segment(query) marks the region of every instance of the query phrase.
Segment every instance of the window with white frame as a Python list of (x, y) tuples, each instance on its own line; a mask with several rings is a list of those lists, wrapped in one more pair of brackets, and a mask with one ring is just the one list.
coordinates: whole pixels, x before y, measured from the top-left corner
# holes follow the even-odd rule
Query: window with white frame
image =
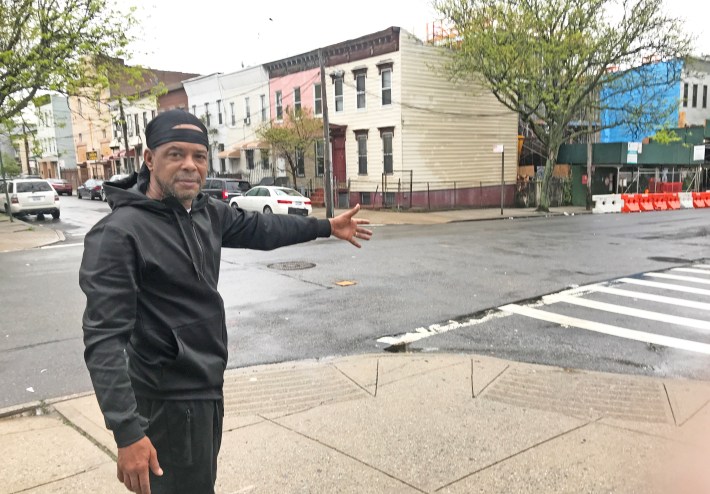
[(262, 94), (261, 96), (260, 94), (261, 110), (261, 121), (266, 123), (267, 119), (267, 112), (266, 99), (266, 95)]
[(148, 123), (147, 112), (143, 112), (142, 116), (143, 118), (143, 123), (144, 129), (146, 128)]
[(270, 166), (269, 157), (269, 150), (267, 149), (260, 149), (260, 153), (262, 165), (262, 169), (267, 170), (269, 170)]
[(324, 175), (324, 140), (317, 140), (315, 143), (315, 175), (319, 177)]
[(210, 125), (210, 118), (209, 107), (209, 103), (205, 102), (207, 103), (204, 103), (204, 111), (205, 125), (209, 127)]
[(687, 107), (688, 105), (689, 88), (689, 84), (688, 83), (684, 83), (683, 94), (683, 107)]
[(221, 125), (223, 124), (223, 116), (221, 100), (217, 100), (216, 102), (218, 113), (218, 124)]
[(296, 150), (296, 173), (298, 177), (305, 177), (305, 158), (303, 150)]
[(385, 128), (380, 128), (380, 133), (382, 141), (383, 159), (383, 172), (386, 174), (393, 174), (393, 143), (394, 127), (387, 127)]
[(236, 124), (235, 104), (235, 103), (230, 101), (230, 103), (231, 124), (233, 126), (237, 125)]
[(356, 86), (356, 108), (361, 109), (366, 108), (366, 74), (364, 71), (360, 71), (355, 74)]
[(245, 97), (245, 119), (244, 121), (245, 125), (250, 125), (251, 121), (250, 120), (250, 99), (249, 97)]
[(196, 116), (196, 105), (192, 105), (192, 114)]
[(276, 116), (276, 120), (279, 121), (283, 120), (282, 92), (280, 90), (275, 92)]
[(246, 150), (245, 151), (245, 155), (247, 163), (247, 169), (251, 170), (254, 169), (254, 150), (252, 149), (248, 149)]
[(707, 108), (708, 94), (708, 86), (704, 84), (703, 89), (702, 104), (702, 108)]
[(367, 148), (368, 130), (356, 130), (355, 133), (357, 145), (358, 159), (358, 175), (367, 175)]
[(135, 115), (134, 113), (135, 131), (135, 132), (137, 136), (140, 135), (139, 116), (137, 112)]
[(323, 110), (322, 101), (322, 89), (321, 84), (314, 84), (314, 115), (322, 115)]
[(293, 91), (294, 105), (294, 109), (297, 111), (301, 110), (301, 91), (300, 87), (294, 87)]
[(344, 110), (343, 83), (343, 76), (334, 78), (334, 95), (335, 111), (340, 112)]
[[(220, 157), (220, 172), (225, 174), (226, 170), (226, 159)], [(225, 147), (223, 143), (218, 144), (218, 150), (220, 154), (225, 150)]]
[(392, 103), (392, 61), (387, 63), (382, 63), (377, 66), (380, 71), (380, 78), (382, 81), (382, 106), (391, 105)]
[(152, 109), (154, 110), (151, 110), (151, 119), (155, 118), (156, 114), (156, 110)]
[(698, 86), (697, 84), (693, 84), (692, 101), (692, 107), (695, 108), (697, 107), (698, 93)]

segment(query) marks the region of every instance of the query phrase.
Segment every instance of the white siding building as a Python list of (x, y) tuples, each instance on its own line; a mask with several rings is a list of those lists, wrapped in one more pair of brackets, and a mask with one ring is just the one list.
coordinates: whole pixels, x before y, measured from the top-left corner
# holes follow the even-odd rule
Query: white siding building
[(37, 108), (38, 116), (37, 134), (36, 139), (41, 151), (38, 161), (38, 173), (45, 178), (52, 178), (61, 177), (64, 170), (75, 171), (77, 166), (73, 137), (71, 114), (67, 97), (58, 95), (51, 95), (48, 102)]

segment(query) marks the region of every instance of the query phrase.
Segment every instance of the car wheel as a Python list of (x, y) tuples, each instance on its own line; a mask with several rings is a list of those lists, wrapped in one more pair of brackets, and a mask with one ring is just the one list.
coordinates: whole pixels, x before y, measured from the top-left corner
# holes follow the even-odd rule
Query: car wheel
[(58, 219), (60, 216), (60, 211), (58, 210), (50, 212), (53, 219)]
[(265, 206), (263, 212), (265, 214), (272, 214), (273, 212), (270, 206)]
[(238, 209), (239, 207), (237, 203), (236, 202), (232, 202), (230, 206), (235, 209)]

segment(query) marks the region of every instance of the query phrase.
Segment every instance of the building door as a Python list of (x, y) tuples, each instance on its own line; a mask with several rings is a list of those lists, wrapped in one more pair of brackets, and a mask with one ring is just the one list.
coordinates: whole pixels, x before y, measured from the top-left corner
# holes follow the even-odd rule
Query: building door
[(346, 163), (345, 148), (345, 126), (339, 126), (331, 125), (332, 157), (334, 181), (336, 189), (345, 188), (347, 187)]

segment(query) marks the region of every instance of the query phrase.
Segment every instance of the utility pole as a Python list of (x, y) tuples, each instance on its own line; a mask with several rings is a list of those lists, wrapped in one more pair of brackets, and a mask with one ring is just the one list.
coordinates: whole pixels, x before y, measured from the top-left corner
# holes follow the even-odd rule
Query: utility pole
[[(124, 160), (125, 158), (125, 168), (121, 171), (125, 173), (132, 173), (132, 167), (129, 167), (129, 151), (128, 136), (127, 123), (123, 105), (122, 98), (119, 98), (119, 108), (121, 129), (124, 141), (125, 153)], [(123, 162), (123, 160), (120, 161)]]
[(592, 191), (591, 187), (592, 183), (592, 167), (593, 159), (592, 136), (592, 128), (590, 118), (587, 113), (588, 126), (587, 141), (587, 162), (586, 166), (587, 180), (586, 203), (586, 210), (589, 211), (592, 209)]
[(326, 80), (325, 73), (325, 65), (322, 48), (319, 51), (321, 87), (321, 92), (324, 135), (324, 150), (325, 196), (326, 218), (334, 218), (333, 190), (332, 171), (332, 164), (330, 156), (330, 145), (329, 122), (327, 100)]

